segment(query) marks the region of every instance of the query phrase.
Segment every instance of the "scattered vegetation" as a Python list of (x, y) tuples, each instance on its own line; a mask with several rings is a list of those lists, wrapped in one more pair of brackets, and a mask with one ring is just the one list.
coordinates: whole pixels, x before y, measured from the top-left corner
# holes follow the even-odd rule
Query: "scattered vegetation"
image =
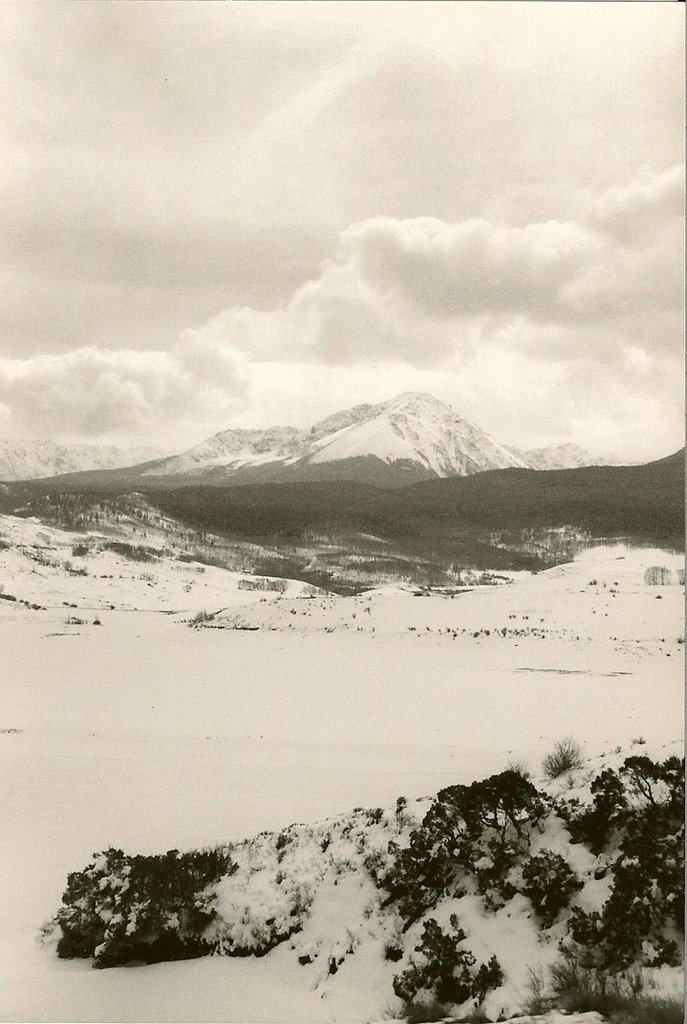
[(106, 550), (110, 550), (130, 560), (140, 562), (153, 562), (159, 553), (153, 548), (140, 545), (133, 545), (125, 542), (117, 541), (105, 542), (103, 546)]

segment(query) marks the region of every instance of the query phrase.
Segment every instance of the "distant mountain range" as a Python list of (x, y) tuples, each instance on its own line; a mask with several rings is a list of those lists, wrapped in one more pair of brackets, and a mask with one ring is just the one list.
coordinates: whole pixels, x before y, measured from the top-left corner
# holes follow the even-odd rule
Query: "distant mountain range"
[(278, 426), (264, 430), (236, 429), (225, 430), (179, 454), (154, 460), (140, 452), (85, 447), (65, 448), (45, 442), (0, 442), (0, 481), (27, 479), (96, 470), (102, 483), (104, 471), (116, 470), (115, 479), (168, 480), (173, 487), (185, 482), (214, 484), (346, 480), (393, 487), (439, 478), (467, 476), (489, 470), (512, 468), (559, 469), (604, 464), (573, 443), (525, 451), (504, 445), (432, 395), (410, 392), (380, 404), (362, 404), (327, 417), (308, 430)]
[(154, 448), (137, 448), (127, 449), (114, 446), (65, 445), (46, 440), (24, 440), (0, 438), (0, 480), (8, 481), (49, 477), (71, 473), (94, 470), (109, 470), (151, 460), (159, 454)]

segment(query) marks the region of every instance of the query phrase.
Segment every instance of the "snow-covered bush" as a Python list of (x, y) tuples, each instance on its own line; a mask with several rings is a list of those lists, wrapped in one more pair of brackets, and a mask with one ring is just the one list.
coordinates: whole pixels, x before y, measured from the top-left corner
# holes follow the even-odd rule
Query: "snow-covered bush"
[(569, 906), (572, 896), (583, 888), (583, 884), (564, 858), (558, 854), (548, 850), (543, 850), (527, 860), (522, 869), (523, 880), (522, 893), (529, 898), (542, 925), (547, 929), (554, 923), (561, 910)]
[(431, 918), (425, 922), (421, 942), (414, 948), (419, 958), (412, 958), (407, 968), (394, 978), (393, 987), (397, 996), (408, 1003), (421, 991), (431, 994), (441, 1003), (460, 1005), (472, 997), (479, 1005), (489, 990), (499, 987), (503, 980), (503, 973), (495, 956), (486, 964), (481, 964), (477, 971), (473, 970), (476, 962), (474, 955), (462, 945), (467, 936), (460, 926), (454, 914), (451, 918), (452, 933), (445, 934), (436, 921)]
[(440, 791), (423, 820), (421, 827), (411, 833), (408, 846), (402, 849), (396, 844), (389, 847), (396, 861), (382, 883), (409, 924), (414, 921), (443, 895), (461, 895), (466, 873), (474, 873), (478, 888), (492, 910), (515, 894), (508, 875), (517, 858), (528, 850), (531, 830), (548, 811), (547, 801), (530, 782), (517, 772), (507, 771), (468, 786), (456, 785)]
[(573, 834), (590, 844), (595, 851), (608, 844), (610, 835), (619, 853), (612, 865), (612, 888), (608, 899), (600, 911), (585, 912), (577, 908), (571, 915), (570, 930), (573, 940), (590, 951), (595, 965), (604, 970), (619, 971), (639, 962), (649, 967), (680, 962), (674, 933), (684, 929), (684, 763), (673, 757), (660, 764), (645, 757), (629, 757), (617, 773), (607, 770), (591, 785), (595, 794), (593, 807), (573, 818), (568, 826)]
[(158, 856), (127, 856), (121, 851), (112, 848), (94, 856), (94, 860), (82, 871), (70, 874), (61, 907), (55, 919), (62, 932), (57, 954), (62, 958), (93, 957), (95, 967), (113, 966), (133, 960), (153, 962), (198, 956), (211, 950), (204, 935), (215, 914), (215, 895), (211, 886), (234, 869), (228, 851), (221, 848), (182, 854), (174, 850)]
[[(225, 849), (180, 855), (175, 850), (161, 857), (129, 857), (114, 849), (101, 854), (83, 871), (71, 874), (57, 921), (62, 933), (58, 955), (93, 957), (98, 967), (138, 960), (155, 961), (217, 953), (229, 956), (263, 955), (285, 942), (297, 970), (312, 968), (313, 979), (329, 979), (362, 945), (373, 942), (405, 1006), (477, 1004), (502, 981), (501, 968), (491, 956), (489, 933), (500, 924), (492, 919), (483, 933), (475, 923), (514, 899), (500, 918), (526, 919), (529, 932), (559, 924), (554, 938), (563, 940), (586, 971), (601, 979), (640, 968), (677, 963), (679, 932), (683, 924), (683, 763), (672, 757), (660, 765), (644, 757), (630, 757), (617, 769), (606, 768), (593, 780), (555, 801), (512, 770), (472, 784), (447, 787), (433, 801), (399, 802), (397, 810), (361, 809), (316, 825), (293, 825), (279, 832), (265, 832)], [(563, 822), (575, 840), (602, 855), (595, 861), (588, 851), (577, 849), (576, 874), (562, 855)], [(455, 916), (445, 925), (451, 910), (471, 921), (470, 932), (485, 962), (478, 966)], [(584, 880), (581, 908), (568, 909)], [(534, 829), (539, 833), (534, 855), (529, 844)]]

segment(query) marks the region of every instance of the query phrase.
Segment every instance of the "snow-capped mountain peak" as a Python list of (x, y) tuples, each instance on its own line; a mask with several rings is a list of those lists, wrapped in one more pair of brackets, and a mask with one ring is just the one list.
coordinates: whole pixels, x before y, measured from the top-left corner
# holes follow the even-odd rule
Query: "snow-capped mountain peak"
[[(331, 433), (318, 437), (315, 450), (308, 460), (313, 464), (372, 456), (386, 463), (398, 461), (416, 463), (431, 476), (464, 475), (486, 469), (527, 465), (479, 428), (463, 418), (448, 405), (429, 395), (411, 392), (375, 406), (362, 406), (349, 412), (357, 414)], [(329, 426), (337, 425), (330, 417)]]
[(244, 480), (251, 471), (269, 471), (269, 479), (296, 478), (307, 472), (307, 479), (318, 479), (323, 472), (329, 480), (334, 472), (341, 478), (357, 477), (362, 459), (369, 477), (371, 465), (377, 464), (386, 480), (391, 470), (401, 472), (404, 481), (468, 474), (494, 468), (527, 467), (527, 462), (460, 415), (447, 404), (428, 394), (406, 391), (385, 402), (375, 404), (365, 403), (330, 415), (306, 431), (290, 427), (277, 427), (262, 431), (226, 430), (176, 457), (163, 460), (146, 472), (155, 475), (173, 475), (184, 473), (231, 477), (239, 472)]

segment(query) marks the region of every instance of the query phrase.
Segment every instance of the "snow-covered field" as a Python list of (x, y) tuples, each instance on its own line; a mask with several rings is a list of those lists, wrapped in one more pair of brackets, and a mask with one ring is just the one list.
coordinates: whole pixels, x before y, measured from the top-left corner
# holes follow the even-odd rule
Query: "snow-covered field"
[[(449, 598), (386, 593), (355, 598), (297, 597), (306, 590), (296, 583), (285, 596), (240, 589), (240, 574), (160, 560), (151, 569), (104, 551), (87, 561), (88, 576), (65, 573), (59, 552), (60, 532), (3, 516), (0, 530), (9, 546), (0, 551), (0, 581), (6, 592), (31, 605), (0, 599), (0, 758), (2, 762), (0, 852), (0, 1018), (9, 1021), (378, 1021), (396, 1006), (388, 968), (365, 958), (314, 990), (312, 973), (294, 968), (294, 952), (283, 945), (263, 958), (215, 959), (93, 972), (86, 961), (58, 961), (53, 945), (37, 943), (39, 927), (57, 910), (68, 872), (85, 866), (93, 852), (112, 845), (139, 854), (191, 848), (337, 815), (356, 807), (392, 807), (399, 794), (412, 799), (504, 769), (510, 759), (528, 763), (536, 776), (542, 758), (556, 739), (573, 734), (593, 760), (642, 737), (651, 756), (668, 756), (682, 736), (683, 588), (645, 585), (644, 569), (657, 564), (677, 571), (682, 559), (669, 553), (609, 548), (589, 551), (569, 566)], [(39, 564), (16, 545), (32, 545), (31, 529), (41, 532), (57, 564)], [(320, 907), (320, 914), (346, 915), (366, 895), (342, 891), (340, 905)], [(220, 613), (203, 628), (188, 628), (188, 619), (201, 608)]]

